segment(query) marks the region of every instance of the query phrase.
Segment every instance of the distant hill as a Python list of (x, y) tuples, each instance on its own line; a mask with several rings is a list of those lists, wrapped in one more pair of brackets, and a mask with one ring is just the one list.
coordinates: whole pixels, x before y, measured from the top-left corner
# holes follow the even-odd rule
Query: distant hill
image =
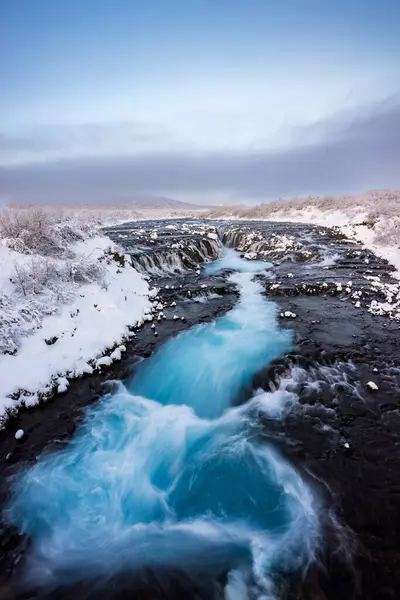
[(197, 205), (190, 203), (159, 196), (135, 196), (128, 201), (124, 199), (124, 204), (130, 204), (134, 209), (180, 209), (185, 210), (211, 208), (210, 206), (201, 205)]

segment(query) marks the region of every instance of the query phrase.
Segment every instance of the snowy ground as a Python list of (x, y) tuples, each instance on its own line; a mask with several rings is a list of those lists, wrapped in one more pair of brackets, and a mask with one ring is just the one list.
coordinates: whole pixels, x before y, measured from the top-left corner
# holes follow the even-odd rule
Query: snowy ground
[(69, 379), (106, 366), (119, 358), (124, 350), (123, 341), (133, 335), (130, 328), (146, 318), (151, 309), (151, 292), (145, 278), (130, 266), (130, 260), (117, 245), (99, 232), (92, 222), (89, 226), (82, 215), (65, 220), (52, 214), (26, 210), (23, 214), (8, 211), (0, 213), (0, 423), (4, 421), (9, 413), (22, 405), (31, 406), (59, 392), (66, 391)]

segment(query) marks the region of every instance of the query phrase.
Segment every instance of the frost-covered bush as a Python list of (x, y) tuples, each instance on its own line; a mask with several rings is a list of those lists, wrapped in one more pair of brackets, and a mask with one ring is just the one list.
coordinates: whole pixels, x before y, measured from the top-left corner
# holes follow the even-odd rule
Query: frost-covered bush
[(86, 211), (78, 209), (68, 210), (45, 208), (13, 208), (0, 210), (0, 251), (7, 247), (11, 252), (0, 256), (7, 273), (0, 286), (0, 353), (13, 354), (17, 351), (23, 337), (40, 328), (44, 317), (58, 312), (61, 305), (71, 301), (81, 286), (95, 282), (103, 283), (107, 263), (98, 259), (99, 252), (87, 256), (82, 253), (79, 243), (96, 234), (99, 226), (94, 224), (97, 219), (89, 217)]
[(62, 254), (62, 250), (52, 228), (54, 224), (54, 220), (50, 214), (39, 208), (28, 208), (26, 209), (4, 209), (0, 211), (0, 237), (9, 239), (19, 240), (28, 251), (34, 252), (46, 255)]
[(74, 282), (80, 284), (89, 283), (101, 280), (104, 275), (105, 269), (103, 264), (98, 260), (94, 260), (83, 255), (77, 255), (74, 259), (66, 263), (66, 271), (69, 279)]

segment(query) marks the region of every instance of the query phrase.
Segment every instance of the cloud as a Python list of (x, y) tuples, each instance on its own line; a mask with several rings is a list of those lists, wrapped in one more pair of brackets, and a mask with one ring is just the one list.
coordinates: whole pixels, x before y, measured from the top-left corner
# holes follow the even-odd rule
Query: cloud
[(393, 187), (400, 186), (400, 102), (390, 101), (372, 109), (339, 115), (297, 132), (298, 143), (292, 147), (276, 151), (195, 153), (165, 152), (118, 156), (85, 158), (0, 168), (0, 195), (7, 199), (22, 202), (66, 202), (70, 201), (99, 202), (128, 199), (135, 194), (152, 193), (203, 198), (212, 203), (214, 195), (223, 196), (233, 201), (257, 200), (313, 193), (344, 193), (369, 188)]
[(57, 160), (61, 158), (69, 158), (75, 155), (101, 155), (130, 150), (137, 148), (138, 146), (145, 147), (147, 143), (158, 143), (168, 135), (160, 126), (147, 123), (121, 122), (103, 124), (99, 123), (81, 125), (45, 126), (34, 128), (22, 134), (0, 134), (0, 164), (20, 164), (45, 160)]

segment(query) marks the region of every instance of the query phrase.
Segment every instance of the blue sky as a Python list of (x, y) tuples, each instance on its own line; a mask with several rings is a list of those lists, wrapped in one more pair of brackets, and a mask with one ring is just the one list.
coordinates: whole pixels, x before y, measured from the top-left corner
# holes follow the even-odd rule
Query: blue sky
[[(207, 202), (267, 200), (279, 196), (357, 191), (373, 187), (394, 187), (400, 185), (400, 2), (394, 0), (0, 0), (0, 194), (3, 199), (38, 200), (64, 199), (109, 200), (126, 198), (137, 193), (161, 194)], [(102, 186), (95, 184), (101, 173)]]

